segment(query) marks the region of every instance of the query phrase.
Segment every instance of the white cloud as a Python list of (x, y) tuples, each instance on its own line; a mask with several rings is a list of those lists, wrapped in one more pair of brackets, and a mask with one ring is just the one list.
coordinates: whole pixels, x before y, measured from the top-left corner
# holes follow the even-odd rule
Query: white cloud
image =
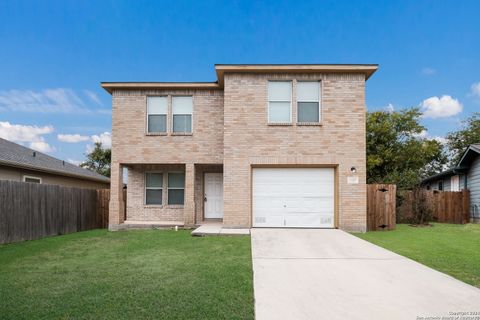
[(434, 136), (436, 137), (432, 137), (432, 139), (437, 141), (438, 142), (443, 145), (444, 145), (449, 141), (446, 138), (438, 136)]
[(83, 136), (79, 134), (58, 134), (57, 137), (58, 140), (63, 142), (72, 143), (76, 143), (85, 141), (89, 141), (91, 138), (87, 136)]
[(24, 125), (12, 124), (8, 122), (0, 122), (0, 137), (11, 141), (23, 144), (24, 143), (28, 143), (30, 148), (38, 151), (47, 153), (55, 151), (55, 148), (49, 145), (45, 140), (44, 135), (52, 133), (54, 130), (53, 126), (43, 126), (43, 127)]
[[(107, 148), (105, 149), (111, 148), (111, 133), (109, 132), (104, 132), (98, 135), (93, 135), (91, 136), (91, 140), (93, 143), (97, 143), (97, 142), (101, 143), (103, 148)], [(94, 146), (90, 144), (89, 143), (86, 147), (86, 153), (90, 153), (94, 148)]]
[(480, 82), (476, 82), (478, 83), (473, 83), (471, 86), (471, 90), (470, 92), (472, 96), (480, 98)]
[(43, 141), (35, 141), (30, 143), (30, 148), (44, 153), (49, 153), (55, 151), (55, 148), (49, 145), (47, 142)]
[(426, 118), (441, 118), (450, 117), (456, 115), (462, 111), (463, 107), (461, 103), (457, 100), (448, 95), (444, 95), (440, 98), (436, 96), (425, 99), (421, 104), (423, 112), (423, 116)]
[(91, 138), (94, 143), (100, 142), (101, 144), (102, 142), (102, 147), (107, 148), (111, 148), (111, 133), (109, 132), (105, 132), (98, 135), (93, 135)]
[(394, 112), (395, 108), (393, 104), (389, 103), (388, 105), (384, 107), (384, 109), (385, 111), (390, 113)]
[(423, 75), (427, 75), (428, 76), (436, 74), (436, 70), (432, 68), (426, 67), (424, 68), (423, 68), (421, 72)]
[[(54, 89), (47, 89), (39, 91), (27, 90), (16, 90), (0, 91), (0, 110), (16, 112), (53, 113), (64, 113), (85, 114), (96, 113), (107, 114), (111, 112), (109, 109), (100, 109), (96, 110), (88, 108), (88, 104), (84, 102), (74, 90), (65, 88), (58, 88)], [(101, 102), (93, 92), (87, 91), (91, 93), (86, 95), (96, 103)]]
[(427, 130), (422, 130), (420, 133), (412, 135), (417, 138), (422, 139), (426, 138), (428, 135), (428, 134)]
[(67, 159), (67, 163), (68, 162), (74, 165), (79, 166), (82, 162), (82, 161), (71, 159)]
[(98, 97), (95, 93), (89, 90), (84, 90), (85, 95), (91, 100), (97, 104), (101, 106), (102, 104), (102, 103)]
[(445, 144), (447, 143), (447, 139), (443, 137), (439, 136), (430, 136), (429, 132), (427, 130), (423, 130), (419, 133), (414, 135), (415, 138), (422, 139), (434, 140), (440, 143), (441, 144)]

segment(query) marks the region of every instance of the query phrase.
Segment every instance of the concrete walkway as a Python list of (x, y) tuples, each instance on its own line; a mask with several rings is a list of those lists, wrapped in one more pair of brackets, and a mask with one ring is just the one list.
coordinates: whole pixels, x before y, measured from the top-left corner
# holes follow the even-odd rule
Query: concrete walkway
[(273, 319), (420, 319), (429, 316), (448, 316), (450, 312), (480, 312), (480, 290), (432, 269), (339, 230), (287, 229), (251, 229), (256, 320)]
[(208, 236), (237, 235), (246, 235), (250, 234), (250, 229), (243, 229), (223, 228), (223, 223), (206, 223), (197, 228), (190, 233), (194, 236)]

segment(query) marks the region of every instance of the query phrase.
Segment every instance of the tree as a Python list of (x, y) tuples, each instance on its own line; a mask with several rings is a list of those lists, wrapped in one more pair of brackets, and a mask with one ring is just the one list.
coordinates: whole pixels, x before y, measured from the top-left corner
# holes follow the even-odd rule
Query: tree
[(462, 121), (462, 124), (460, 130), (453, 132), (448, 133), (446, 137), (447, 139), (447, 145), (450, 153), (451, 159), (451, 163), (450, 163), (452, 167), (457, 165), (463, 153), (467, 148), (471, 144), (480, 143), (480, 113), (474, 113), (473, 115), (466, 119)]
[(105, 176), (110, 177), (111, 157), (111, 149), (103, 149), (101, 142), (96, 142), (94, 148), (91, 152), (86, 155), (87, 159), (86, 161), (80, 164), (81, 167), (94, 171), (100, 174)]
[(401, 189), (408, 189), (419, 183), (422, 178), (441, 171), (446, 163), (447, 159), (443, 147), (438, 141), (421, 137), (426, 128), (420, 124), (421, 112), (417, 107), (393, 112), (382, 111), (368, 112), (367, 117), (367, 183), (389, 183), (396, 184)]

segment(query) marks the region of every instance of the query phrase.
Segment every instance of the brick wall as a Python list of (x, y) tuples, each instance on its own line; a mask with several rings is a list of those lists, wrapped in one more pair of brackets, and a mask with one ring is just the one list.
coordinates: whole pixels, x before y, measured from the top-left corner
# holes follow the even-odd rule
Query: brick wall
[[(123, 204), (122, 193), (118, 191), (122, 188), (122, 165), (129, 167), (133, 165), (144, 164), (182, 164), (192, 169), (194, 163), (218, 164), (223, 163), (223, 90), (115, 90), (112, 95), (112, 168), (110, 212), (110, 221), (113, 226), (123, 222)], [(171, 108), (171, 96), (180, 95), (193, 95), (193, 118), (192, 135), (177, 136), (170, 133), (163, 135), (146, 135), (146, 101), (148, 95), (157, 96), (169, 96), (169, 111), (167, 121), (170, 128), (172, 123)], [(142, 208), (137, 202), (130, 202), (128, 210), (132, 214), (128, 216), (145, 219), (156, 218), (177, 219), (182, 213), (178, 208), (165, 210)], [(186, 200), (181, 221), (191, 224), (195, 218), (195, 205), (193, 199), (193, 190), (187, 190), (187, 187), (193, 189), (193, 172), (187, 171), (191, 174), (185, 176), (192, 181), (186, 181)], [(129, 181), (129, 192), (134, 189), (133, 183), (137, 183), (138, 179), (133, 170), (133, 182)], [(143, 193), (143, 188), (138, 191)], [(186, 210), (189, 214), (185, 215)]]
[[(127, 220), (142, 221), (153, 221), (176, 222), (181, 222), (183, 225), (184, 217), (184, 206), (167, 204), (167, 192), (168, 172), (179, 171), (185, 171), (185, 166), (181, 165), (136, 165), (134, 166), (129, 166), (128, 171), (127, 205)], [(145, 172), (149, 171), (162, 172), (163, 174), (164, 188), (162, 194), (162, 201), (163, 205), (145, 205)]]
[[(337, 166), (338, 184), (338, 195), (339, 227), (348, 230), (364, 231), (366, 227), (366, 199), (365, 108), (365, 80), (363, 75), (332, 74), (225, 74), (224, 101), (224, 224), (231, 227), (251, 225), (251, 167), (259, 164), (282, 165), (328, 165)], [(267, 120), (267, 80), (322, 80), (322, 126), (281, 125), (268, 125)], [(347, 184), (351, 166), (356, 166), (360, 184)], [(293, 81), (293, 103), (296, 95), (296, 82)], [(296, 118), (296, 108), (293, 104), (293, 123)]]
[[(183, 213), (177, 208), (147, 209), (139, 205), (140, 191), (143, 199), (143, 175), (142, 170), (132, 171), (129, 185), (128, 218), (157, 219), (179, 219), (188, 224), (200, 221), (203, 213), (203, 173), (209, 164), (224, 164), (224, 224), (229, 227), (251, 226), (251, 167), (257, 165), (287, 165), (292, 166), (327, 165), (336, 167), (338, 182), (338, 227), (348, 230), (365, 231), (366, 224), (365, 85), (365, 76), (360, 74), (239, 74), (227, 73), (224, 77), (224, 90), (119, 90), (113, 91), (112, 142), (112, 186), (111, 221), (121, 223), (120, 170), (120, 164), (126, 164), (130, 167), (140, 164), (181, 164), (188, 168), (186, 176), (185, 205)], [(146, 120), (146, 95), (193, 95), (194, 106), (193, 117), (193, 134), (189, 136), (149, 136), (145, 134)], [(322, 84), (322, 126), (295, 125), (296, 113), (296, 80), (320, 80)], [(293, 125), (267, 125), (267, 85), (270, 80), (293, 80)], [(347, 184), (351, 166), (356, 167), (359, 184)], [(168, 119), (171, 124), (171, 112)]]

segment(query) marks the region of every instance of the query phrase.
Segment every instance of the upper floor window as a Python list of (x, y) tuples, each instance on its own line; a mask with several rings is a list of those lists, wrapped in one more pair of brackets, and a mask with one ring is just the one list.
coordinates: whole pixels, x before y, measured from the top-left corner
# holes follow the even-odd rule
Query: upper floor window
[(167, 109), (168, 104), (167, 101), (167, 97), (147, 97), (147, 133), (165, 133), (167, 130)]
[(292, 81), (268, 81), (268, 123), (291, 123), (291, 105)]
[(297, 83), (297, 122), (320, 122), (320, 82), (304, 82), (302, 81)]
[(191, 96), (179, 96), (175, 97), (172, 97), (172, 102), (173, 124), (173, 132), (177, 132), (190, 133), (192, 132), (192, 118), (193, 104), (193, 100)]

